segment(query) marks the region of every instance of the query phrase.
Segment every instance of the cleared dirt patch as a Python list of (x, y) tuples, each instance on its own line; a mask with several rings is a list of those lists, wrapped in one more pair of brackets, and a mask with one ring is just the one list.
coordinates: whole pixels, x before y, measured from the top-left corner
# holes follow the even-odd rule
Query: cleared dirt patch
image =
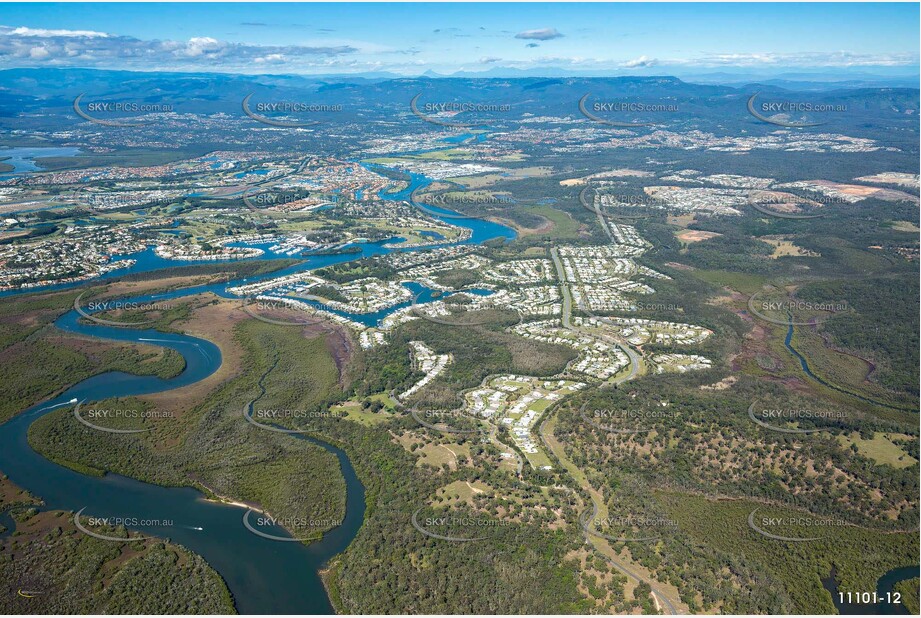
[(685, 230), (676, 234), (676, 237), (684, 243), (691, 243), (698, 242), (721, 236), (721, 234), (713, 232), (694, 230)]

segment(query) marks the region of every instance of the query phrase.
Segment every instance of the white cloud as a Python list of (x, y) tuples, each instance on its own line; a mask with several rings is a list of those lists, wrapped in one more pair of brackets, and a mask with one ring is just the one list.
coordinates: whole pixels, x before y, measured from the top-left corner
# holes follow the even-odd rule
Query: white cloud
[(621, 65), (625, 68), (642, 68), (655, 66), (658, 62), (658, 60), (643, 55), (639, 57), (625, 62)]
[(187, 56), (196, 57), (211, 53), (219, 53), (225, 46), (215, 39), (208, 37), (192, 37), (189, 41), (182, 53)]
[(95, 31), (79, 30), (51, 29), (34, 29), (26, 27), (10, 28), (4, 26), (0, 26), (0, 36), (5, 35), (20, 36), (43, 37), (61, 37), (102, 38), (106, 38), (110, 36), (109, 34)]
[(662, 61), (661, 64), (674, 64), (708, 66), (797, 66), (820, 67), (883, 66), (901, 66), (919, 63), (919, 53), (860, 54), (843, 51), (836, 52), (806, 52), (784, 53), (763, 52), (749, 53), (713, 53), (690, 59)]
[(326, 65), (319, 60), (357, 53), (358, 49), (351, 45), (305, 45), (263, 46), (223, 41), (207, 36), (191, 37), (188, 41), (160, 40), (142, 40), (131, 37), (88, 31), (40, 29), (0, 26), (0, 64), (10, 66), (49, 66), (155, 68), (206, 68), (215, 67), (244, 70), (256, 61), (276, 63), (286, 59), (296, 63)]
[(261, 64), (282, 64), (287, 60), (283, 54), (269, 54), (262, 57), (255, 58), (254, 62)]
[(554, 28), (546, 28), (542, 29), (526, 30), (515, 35), (515, 39), (538, 40), (545, 41), (564, 37), (564, 35), (559, 32)]
[(0, 25), (0, 66), (5, 68), (50, 66), (59, 67), (196, 70), (217, 70), (252, 74), (271, 64), (296, 73), (319, 73), (331, 70), (382, 70), (413, 74), (429, 69), (447, 73), (457, 70), (460, 65), (476, 63), (482, 69), (484, 65), (517, 68), (557, 67), (583, 71), (641, 71), (656, 67), (662, 71), (725, 67), (764, 68), (903, 66), (918, 66), (918, 52), (865, 54), (844, 51), (783, 53), (722, 51), (702, 52), (695, 56), (676, 58), (656, 57), (651, 53), (630, 59), (569, 56), (528, 58), (537, 51), (553, 47), (554, 43), (542, 43), (565, 36), (553, 27), (485, 36), (516, 37), (529, 49), (497, 55), (497, 48), (482, 43), (465, 54), (459, 49), (446, 58), (443, 52), (432, 50), (425, 42), (400, 48), (340, 37), (324, 37), (287, 45), (258, 45), (222, 40), (207, 36), (193, 36), (185, 40), (144, 40), (124, 35), (86, 30), (48, 29)]

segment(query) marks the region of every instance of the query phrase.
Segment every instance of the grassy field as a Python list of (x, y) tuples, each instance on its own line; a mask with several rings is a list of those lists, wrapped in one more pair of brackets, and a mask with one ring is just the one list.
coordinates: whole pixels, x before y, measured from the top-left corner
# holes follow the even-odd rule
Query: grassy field
[[(367, 426), (379, 424), (385, 422), (394, 416), (392, 410), (383, 409), (376, 412), (369, 409), (364, 409), (360, 403), (356, 401), (348, 401), (341, 404), (334, 405), (330, 409), (333, 413), (344, 414), (345, 419), (351, 421)], [(383, 395), (371, 396), (371, 398), (380, 397), (389, 399), (389, 396)]]
[(541, 231), (540, 234), (548, 236), (553, 239), (558, 240), (575, 239), (579, 238), (579, 229), (581, 224), (566, 213), (547, 205), (540, 205), (536, 206), (529, 206), (526, 210), (528, 214), (543, 217), (550, 221), (553, 228), (546, 232)]
[(819, 255), (796, 245), (790, 240), (779, 238), (759, 238), (762, 242), (766, 242), (774, 247), (774, 252), (769, 256), (773, 259), (777, 259), (781, 257), (800, 257), (804, 256), (811, 257), (817, 257)]
[(917, 460), (912, 457), (891, 441), (891, 437), (909, 440), (913, 438), (904, 434), (897, 434), (893, 436), (879, 432), (875, 433), (871, 439), (863, 439), (857, 431), (849, 435), (840, 435), (836, 438), (845, 448), (855, 444), (859, 452), (880, 464), (890, 465), (896, 468), (907, 468), (916, 464)]
[(706, 282), (721, 286), (725, 286), (738, 291), (744, 294), (751, 295), (760, 290), (761, 288), (768, 279), (764, 276), (717, 270), (694, 270), (689, 273)]

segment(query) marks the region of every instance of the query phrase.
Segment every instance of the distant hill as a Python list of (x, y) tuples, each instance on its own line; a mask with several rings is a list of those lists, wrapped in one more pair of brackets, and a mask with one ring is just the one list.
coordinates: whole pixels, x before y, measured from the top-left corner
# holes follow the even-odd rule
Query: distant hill
[(678, 128), (729, 131), (745, 130), (764, 131), (773, 127), (753, 120), (744, 107), (750, 95), (760, 92), (763, 99), (817, 102), (833, 105), (846, 105), (851, 114), (834, 118), (838, 126), (889, 127), (902, 122), (917, 122), (919, 92), (918, 88), (844, 88), (828, 82), (819, 94), (810, 82), (803, 88), (786, 80), (741, 83), (730, 86), (713, 83), (693, 83), (668, 75), (616, 77), (527, 76), (509, 77), (381, 77), (278, 75), (241, 75), (221, 73), (138, 72), (82, 69), (13, 69), (0, 71), (0, 118), (20, 118), (24, 114), (57, 114), (62, 127), (80, 120), (72, 113), (73, 98), (84, 92), (87, 100), (126, 101), (149, 104), (169, 103), (176, 113), (240, 115), (242, 98), (253, 92), (257, 101), (287, 101), (314, 104), (342, 105), (346, 109), (341, 118), (394, 118), (396, 114), (409, 114), (409, 101), (419, 93), (426, 102), (468, 102), (507, 105), (510, 109), (509, 120), (530, 116), (582, 117), (576, 104), (588, 94), (587, 102), (636, 102), (674, 106), (678, 111), (669, 117), (669, 124)]

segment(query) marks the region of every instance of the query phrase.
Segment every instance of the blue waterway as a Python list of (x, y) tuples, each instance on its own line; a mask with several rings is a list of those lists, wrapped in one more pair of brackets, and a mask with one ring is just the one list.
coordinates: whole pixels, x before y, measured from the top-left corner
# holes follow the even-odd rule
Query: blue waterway
[[(313, 270), (340, 263), (377, 255), (382, 255), (395, 251), (413, 251), (418, 249), (410, 247), (405, 249), (384, 247), (400, 239), (388, 239), (382, 241), (360, 244), (361, 253), (330, 255), (305, 255), (302, 262), (266, 276), (271, 278), (308, 270)], [(449, 217), (458, 213), (447, 209), (426, 205), (426, 211), (447, 215), (443, 222), (471, 229), (471, 237), (460, 243), (433, 243), (431, 247), (442, 247), (454, 244), (481, 244), (489, 240), (502, 237), (512, 241), (516, 236), (516, 231), (500, 224), (478, 219)], [(130, 259), (137, 260), (134, 265), (91, 279), (90, 283), (109, 280), (131, 274), (155, 271), (170, 267), (233, 262), (238, 260), (202, 261), (171, 260), (158, 257), (151, 246), (135, 254), (112, 256), (115, 261)], [(428, 184), (430, 180), (419, 174), (411, 174), (411, 181), (408, 187), (397, 193), (388, 194), (382, 191), (378, 195), (380, 200), (409, 201), (413, 191)], [(9, 290), (0, 292), (0, 298), (21, 294), (66, 289), (87, 283), (87, 281), (43, 286), (22, 290)], [(244, 245), (263, 249), (266, 253), (262, 256), (248, 259), (273, 259), (294, 257), (268, 250), (274, 243)], [(230, 246), (245, 246), (233, 242)], [(234, 281), (231, 286), (239, 284)]]
[[(868, 403), (892, 409), (904, 409), (899, 407), (882, 402), (863, 396), (841, 388), (825, 380), (811, 371), (807, 359), (797, 350), (793, 347), (792, 342), (794, 331), (794, 325), (790, 324), (785, 338), (784, 343), (787, 348), (798, 360), (803, 371), (810, 377), (821, 384), (834, 390)], [(792, 320), (792, 316), (788, 319)]]
[[(320, 302), (307, 298), (292, 297), (311, 305), (336, 314), (369, 327), (378, 326), (384, 318), (401, 309), (412, 306), (414, 302), (418, 304), (429, 302), (433, 300), (439, 295), (439, 291), (431, 289), (416, 282), (406, 282), (402, 285), (412, 292), (414, 300), (407, 301), (375, 312), (363, 313), (351, 313), (333, 309)], [(472, 288), (463, 291), (478, 296), (487, 296), (493, 293), (491, 290)]]
[[(184, 356), (187, 366), (180, 376), (169, 380), (111, 372), (84, 380), (53, 399), (33, 407), (4, 424), (0, 433), (0, 469), (16, 484), (43, 498), (46, 509), (77, 511), (86, 507), (85, 516), (133, 518), (173, 522), (171, 526), (131, 526), (131, 530), (170, 539), (201, 555), (225, 580), (241, 613), (331, 613), (331, 607), (317, 572), (330, 558), (345, 549), (360, 527), (364, 516), (364, 490), (344, 452), (328, 444), (313, 441), (337, 456), (347, 487), (347, 511), (343, 523), (310, 547), (294, 542), (271, 541), (252, 534), (242, 525), (243, 508), (205, 501), (201, 493), (191, 488), (174, 488), (152, 485), (114, 474), (99, 477), (85, 476), (53, 463), (36, 453), (27, 442), (28, 429), (33, 421), (56, 408), (67, 406), (72, 399), (90, 402), (107, 398), (156, 393), (192, 384), (214, 373), (221, 365), (221, 352), (213, 343), (190, 336), (78, 323), (76, 312), (69, 312), (55, 323), (65, 331), (111, 340), (142, 342), (174, 349)], [(269, 533), (287, 538), (287, 532), (277, 527), (262, 527)]]
[(877, 582), (876, 595), (880, 602), (867, 604), (843, 602), (839, 594), (839, 589), (834, 568), (828, 578), (822, 579), (823, 586), (831, 595), (834, 604), (840, 615), (906, 615), (911, 613), (902, 601), (895, 603), (886, 602), (886, 598), (893, 599), (894, 586), (899, 582), (907, 579), (920, 577), (921, 573), (921, 567), (917, 566), (896, 567), (882, 575)]
[[(85, 516), (168, 520), (175, 524), (168, 527), (133, 525), (131, 530), (174, 540), (200, 555), (225, 579), (240, 613), (297, 614), (328, 614), (333, 611), (318, 574), (328, 560), (345, 549), (360, 529), (364, 516), (364, 489), (344, 451), (319, 440), (310, 440), (337, 456), (346, 485), (346, 514), (342, 524), (308, 547), (298, 542), (272, 541), (252, 534), (242, 525), (243, 508), (205, 501), (195, 489), (156, 486), (114, 474), (97, 477), (83, 475), (48, 461), (28, 445), (28, 427), (38, 418), (58, 408), (69, 407), (74, 399), (88, 402), (161, 392), (193, 384), (214, 373), (221, 365), (221, 351), (211, 342), (186, 335), (113, 327), (81, 322), (76, 311), (69, 311), (54, 323), (61, 330), (91, 337), (160, 346), (178, 351), (187, 362), (182, 374), (169, 380), (111, 372), (84, 380), (54, 398), (30, 408), (0, 426), (0, 469), (17, 485), (44, 499), (46, 509), (77, 511), (85, 507)], [(207, 285), (126, 299), (140, 303), (159, 301), (209, 291), (228, 298), (227, 287), (403, 249), (387, 249), (384, 241), (361, 245), (362, 254), (310, 256), (294, 266), (256, 278)], [(514, 231), (490, 222), (466, 219), (451, 222), (472, 229), (472, 236), (466, 243), (481, 242), (501, 236), (514, 238)], [(107, 279), (130, 272), (145, 272), (197, 262), (162, 260), (149, 249), (128, 257), (138, 260), (133, 267), (99, 279)], [(417, 174), (409, 188), (395, 195), (382, 195), (384, 199), (407, 199), (413, 189), (427, 181)], [(406, 284), (423, 301), (431, 299), (432, 291), (414, 284)], [(361, 317), (366, 320), (380, 320), (396, 307)], [(269, 527), (262, 530), (278, 536), (289, 536), (281, 527)], [(44, 288), (59, 289), (75, 285), (67, 284)]]
[(68, 157), (75, 156), (81, 153), (80, 148), (68, 147), (21, 147), (17, 148), (0, 148), (0, 159), (9, 158), (1, 162), (14, 166), (12, 171), (0, 174), (0, 179), (12, 177), (23, 173), (42, 170), (35, 162), (35, 158), (56, 157)]
[(449, 143), (462, 143), (472, 139), (473, 141), (480, 142), (486, 141), (487, 133), (480, 133), (476, 134), (472, 133), (462, 133), (462, 134), (446, 137), (442, 141)]

